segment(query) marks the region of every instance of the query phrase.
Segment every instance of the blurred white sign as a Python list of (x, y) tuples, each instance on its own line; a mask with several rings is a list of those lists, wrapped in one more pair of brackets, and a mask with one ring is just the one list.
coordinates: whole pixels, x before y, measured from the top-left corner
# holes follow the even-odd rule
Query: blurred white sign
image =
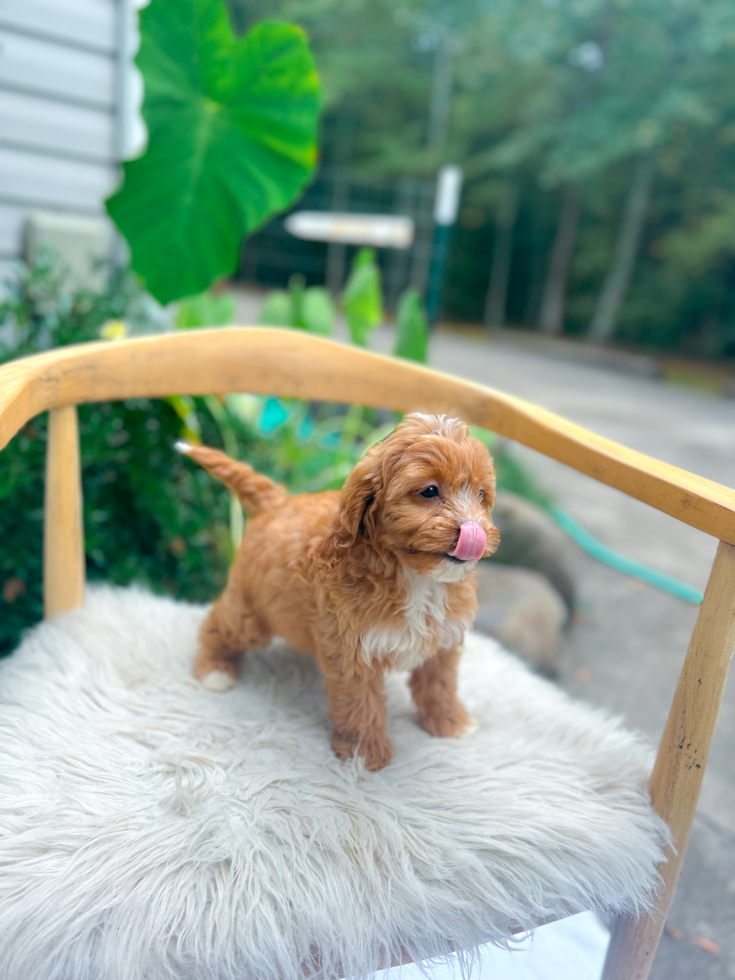
[(448, 165), (441, 168), (438, 177), (434, 211), (434, 222), (438, 225), (453, 225), (456, 221), (463, 178), (461, 169), (457, 166)]
[(386, 215), (338, 213), (310, 211), (299, 211), (288, 216), (285, 221), (285, 229), (295, 237), (307, 240), (402, 249), (409, 248), (414, 242), (414, 222), (409, 217)]

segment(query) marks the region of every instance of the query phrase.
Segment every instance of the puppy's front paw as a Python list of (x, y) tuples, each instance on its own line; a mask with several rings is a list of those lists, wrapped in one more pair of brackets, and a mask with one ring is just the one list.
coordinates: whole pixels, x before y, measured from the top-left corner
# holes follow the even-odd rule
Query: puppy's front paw
[(365, 768), (370, 771), (377, 771), (383, 768), (391, 761), (393, 754), (392, 744), (386, 735), (374, 733), (360, 737), (335, 732), (332, 736), (331, 744), (336, 755), (342, 759), (351, 758), (355, 753), (364, 758)]
[(448, 704), (440, 703), (433, 704), (420, 713), (420, 721), (425, 730), (431, 734), (438, 737), (461, 738), (468, 737), (478, 729), (477, 723), (457, 699)]
[(384, 736), (377, 736), (369, 739), (361, 744), (358, 750), (358, 754), (364, 758), (366, 769), (370, 771), (377, 771), (388, 765), (392, 759), (393, 755), (393, 749), (390, 740)]
[(225, 692), (233, 688), (236, 684), (237, 680), (235, 676), (229, 672), (222, 670), (213, 670), (199, 678), (203, 687), (210, 691), (220, 693)]

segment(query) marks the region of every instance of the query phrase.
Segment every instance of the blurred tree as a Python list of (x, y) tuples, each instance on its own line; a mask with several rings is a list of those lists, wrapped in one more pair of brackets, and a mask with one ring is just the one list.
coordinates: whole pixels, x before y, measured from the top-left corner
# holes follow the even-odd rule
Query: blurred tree
[(651, 153), (640, 158), (636, 165), (624, 208), (614, 256), (602, 288), (589, 329), (590, 339), (608, 342), (614, 333), (621, 308), (630, 284), (644, 221), (649, 202), (656, 161)]
[(495, 215), (494, 245), (490, 270), (490, 278), (486, 300), (484, 321), (489, 326), (499, 326), (503, 324), (505, 317), (507, 294), (511, 268), (514, 230), (518, 215), (519, 199), (518, 187), (512, 181), (508, 181)]
[(566, 185), (547, 273), (539, 318), (539, 327), (541, 331), (550, 334), (559, 334), (563, 331), (566, 296), (569, 270), (577, 235), (580, 211), (580, 193), (577, 184), (571, 183)]
[[(339, 119), (350, 119), (352, 127), (351, 166), (366, 173), (433, 175), (441, 162), (459, 162), (467, 176), (446, 298), (457, 314), (482, 319), (493, 263), (492, 319), (539, 324), (547, 332), (592, 333), (599, 338), (679, 348), (710, 355), (733, 353), (735, 279), (733, 275), (735, 175), (735, 4), (728, 0), (457, 0), (450, 5), (421, 0), (275, 0), (276, 13), (306, 27), (322, 75), (326, 102), (325, 157), (330, 161)], [(444, 140), (431, 140), (431, 107), (436, 104), (437, 36), (451, 39), (451, 82)], [(274, 0), (232, 0), (244, 26), (274, 12)], [(508, 231), (508, 186), (517, 191), (517, 214)]]

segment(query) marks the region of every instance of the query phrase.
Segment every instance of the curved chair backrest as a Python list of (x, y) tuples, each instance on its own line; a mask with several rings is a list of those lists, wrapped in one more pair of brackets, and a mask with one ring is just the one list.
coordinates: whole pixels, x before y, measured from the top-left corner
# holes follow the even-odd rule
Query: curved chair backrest
[(68, 347), (15, 362), (0, 369), (0, 449), (27, 420), (40, 412), (65, 406), (135, 397), (161, 397), (172, 394), (206, 394), (238, 391), (367, 405), (404, 411), (421, 410), (450, 413), (529, 446), (728, 543), (735, 544), (735, 491), (614, 443), (522, 399), (393, 358), (388, 358), (293, 330), (235, 327), (155, 336), (113, 343), (103, 342)]
[[(264, 328), (223, 328), (69, 347), (13, 362), (0, 369), (0, 450), (32, 416), (50, 411), (47, 453), (44, 549), (44, 603), (47, 616), (70, 609), (83, 602), (84, 566), (81, 478), (76, 405), (89, 402), (183, 394), (248, 392), (454, 415), (523, 443), (719, 539), (720, 543), (649, 784), (653, 805), (672, 829), (675, 846), (661, 872), (664, 883), (655, 914), (616, 923), (603, 980), (646, 980), (678, 879), (735, 640), (735, 492), (603, 438), (521, 399), (411, 364), (342, 345), (297, 331)], [(700, 768), (690, 765), (695, 750)]]

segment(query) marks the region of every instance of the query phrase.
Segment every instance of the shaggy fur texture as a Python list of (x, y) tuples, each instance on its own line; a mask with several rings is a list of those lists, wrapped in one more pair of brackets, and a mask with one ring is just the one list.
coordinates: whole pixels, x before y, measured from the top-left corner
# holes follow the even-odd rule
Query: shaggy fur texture
[[(488, 515), (495, 498), (495, 472), (487, 450), (458, 419), (416, 414), (407, 416), (390, 437), (370, 449), (350, 474), (341, 493), (331, 492), (293, 496), (248, 466), (207, 447), (178, 447), (230, 487), (251, 516), (223, 595), (217, 600), (202, 629), (194, 673), (210, 690), (223, 691), (234, 685), (243, 652), (265, 648), (273, 636), (283, 637), (293, 649), (315, 656), (325, 678), (332, 723), (332, 746), (340, 758), (363, 755), (367, 769), (377, 770), (389, 763), (393, 750), (388, 735), (383, 675), (391, 669), (412, 669), (411, 687), (423, 727), (436, 736), (462, 737), (473, 730), (473, 722), (456, 695), (456, 667), (465, 630), (470, 627), (476, 606), (476, 559), (494, 553), (500, 538)], [(479, 552), (456, 558), (473, 534), (479, 543)]]
[(280, 647), (245, 659), (241, 684), (216, 698), (190, 676), (197, 634), (207, 610), (138, 592), (106, 588), (89, 590), (86, 607), (38, 626), (0, 669), (0, 979), (10, 980), (303, 980), (302, 966), (321, 954), (315, 977), (364, 976), (406, 948), (416, 959), (507, 937), (512, 923), (528, 927), (547, 916), (594, 907), (633, 913), (649, 905), (666, 834), (644, 791), (651, 755), (635, 736), (601, 713), (570, 700), (486, 639), (469, 634), (460, 670), (460, 693), (480, 725), (471, 740), (434, 740), (420, 727), (402, 675), (388, 676), (389, 730), (397, 749), (393, 762), (380, 773), (366, 773), (361, 759), (338, 762), (323, 735), (328, 723), (324, 681), (313, 660)]

